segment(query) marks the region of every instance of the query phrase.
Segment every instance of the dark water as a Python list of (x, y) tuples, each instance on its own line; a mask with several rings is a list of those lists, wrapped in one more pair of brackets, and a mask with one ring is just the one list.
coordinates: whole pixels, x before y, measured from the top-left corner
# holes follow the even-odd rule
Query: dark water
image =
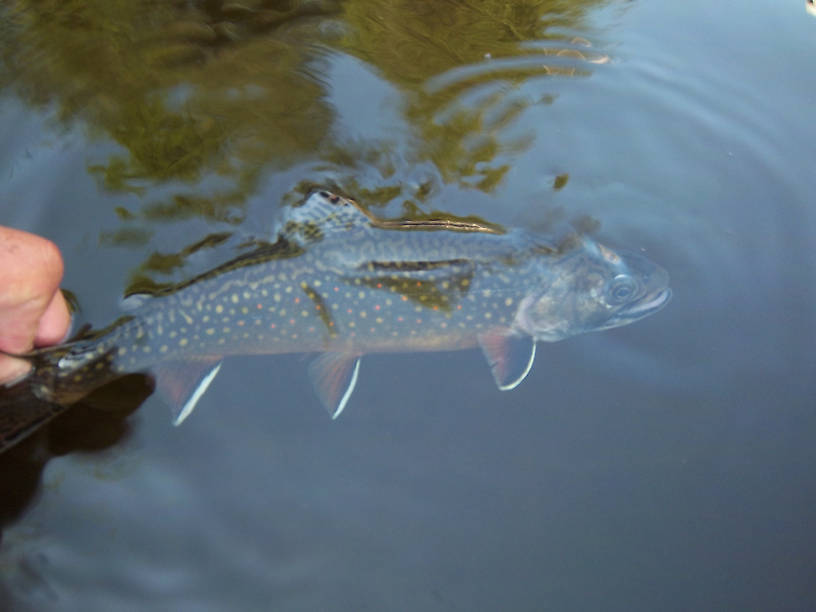
[(808, 610), (816, 606), (814, 339), (816, 213), (813, 205), (816, 21), (798, 1), (458, 3), (374, 2), (19, 2), (8, 3), (2, 22), (0, 223), (42, 233), (61, 245), (67, 264), (64, 285), (79, 298), (78, 323), (106, 324), (118, 314), (118, 300), (130, 287), (180, 280), (233, 256), (247, 236), (265, 236), (282, 204), (294, 202), (313, 184), (337, 188), (388, 214), (437, 210), (541, 230), (560, 220), (593, 219), (604, 242), (644, 252), (670, 271), (675, 298), (663, 312), (629, 327), (542, 346), (530, 377), (515, 392), (498, 392), (478, 352), (369, 356), (352, 402), (340, 420), (331, 423), (307, 385), (305, 358), (239, 358), (228, 362), (193, 416), (179, 429), (171, 428), (167, 408), (153, 396), (128, 417), (120, 410), (78, 409), (0, 459), (0, 608), (4, 610), (586, 610)]

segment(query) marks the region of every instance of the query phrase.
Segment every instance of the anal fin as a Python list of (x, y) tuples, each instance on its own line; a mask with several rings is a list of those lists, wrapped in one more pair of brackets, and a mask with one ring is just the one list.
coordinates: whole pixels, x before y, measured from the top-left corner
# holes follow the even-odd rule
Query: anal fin
[(513, 389), (519, 385), (529, 373), (535, 360), (536, 343), (529, 335), (519, 336), (509, 331), (498, 330), (484, 333), (478, 336), (479, 343), (488, 362), (497, 385), (500, 390), (504, 391)]
[(359, 355), (336, 352), (328, 352), (320, 355), (310, 364), (308, 372), (314, 389), (321, 402), (330, 414), (332, 419), (336, 419), (343, 411), (354, 390), (358, 376), (360, 364), (360, 359)]
[(156, 387), (170, 406), (174, 426), (180, 425), (191, 413), (217, 374), (221, 366), (222, 360), (220, 356), (198, 358), (187, 361), (176, 361), (164, 362), (155, 367), (153, 372), (156, 382)]

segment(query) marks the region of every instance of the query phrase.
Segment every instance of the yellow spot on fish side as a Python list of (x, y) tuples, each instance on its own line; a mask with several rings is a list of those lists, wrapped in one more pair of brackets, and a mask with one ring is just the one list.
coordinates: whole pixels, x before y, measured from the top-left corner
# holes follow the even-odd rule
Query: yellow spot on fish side
[(223, 311), (223, 306), (219, 304), (219, 305), (216, 306), (215, 311), (216, 313), (221, 314)]
[(118, 355), (120, 356), (124, 356), (127, 352), (127, 348), (125, 347), (120, 347), (118, 350)]
[(159, 350), (160, 353), (164, 353), (163, 354), (168, 352), (169, 348), (167, 345), (162, 345)]
[(512, 298), (507, 297), (505, 301), (505, 305), (508, 306), (512, 305), (513, 301)]
[(230, 300), (234, 303), (238, 303), (240, 298), (239, 297), (237, 294), (232, 294)]
[(183, 338), (179, 340), (179, 346), (183, 347), (187, 346), (188, 342), (189, 341), (185, 338)]
[(205, 333), (208, 335), (214, 335), (215, 331), (215, 329), (213, 328), (209, 328), (205, 330)]

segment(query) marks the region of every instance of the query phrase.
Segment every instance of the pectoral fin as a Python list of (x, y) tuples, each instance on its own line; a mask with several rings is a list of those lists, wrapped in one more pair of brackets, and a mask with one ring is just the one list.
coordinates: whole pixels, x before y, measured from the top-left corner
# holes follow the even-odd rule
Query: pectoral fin
[(180, 425), (191, 413), (219, 371), (222, 361), (221, 357), (216, 356), (194, 359), (189, 361), (165, 362), (156, 367), (154, 373), (157, 388), (170, 406), (174, 426)]
[(314, 389), (320, 400), (329, 413), (332, 419), (336, 419), (343, 411), (355, 387), (357, 381), (360, 363), (360, 359), (358, 355), (334, 352), (328, 352), (320, 355), (310, 364), (308, 373)]
[(478, 338), (481, 347), (490, 367), (498, 388), (503, 391), (514, 389), (521, 383), (531, 370), (535, 357), (536, 345), (534, 340), (529, 336), (518, 336), (509, 331), (493, 331), (480, 334)]

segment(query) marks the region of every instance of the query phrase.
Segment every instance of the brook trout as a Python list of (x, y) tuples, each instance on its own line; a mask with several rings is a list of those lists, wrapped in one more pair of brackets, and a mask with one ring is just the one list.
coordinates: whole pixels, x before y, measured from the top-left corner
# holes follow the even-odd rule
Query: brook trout
[[(308, 373), (320, 400), (334, 419), (344, 411), (358, 380), (362, 355), (375, 352), (444, 351), (481, 347), (500, 390), (514, 389), (526, 376), (534, 363), (537, 341), (554, 342), (573, 335), (626, 325), (660, 310), (671, 297), (666, 271), (639, 255), (614, 251), (586, 237), (575, 236), (558, 246), (524, 230), (446, 219), (400, 221), (377, 218), (353, 200), (320, 190), (281, 216), (276, 242), (239, 257), (190, 280), (152, 294), (127, 297), (128, 312), (109, 326), (65, 344), (18, 355), (35, 366), (24, 382), (36, 397), (56, 406), (68, 406), (113, 379), (133, 372), (149, 372), (172, 407), (176, 426), (189, 415), (218, 372), (224, 356), (239, 354), (317, 353)], [(25, 423), (0, 419), (0, 450), (11, 445), (30, 430)]]

